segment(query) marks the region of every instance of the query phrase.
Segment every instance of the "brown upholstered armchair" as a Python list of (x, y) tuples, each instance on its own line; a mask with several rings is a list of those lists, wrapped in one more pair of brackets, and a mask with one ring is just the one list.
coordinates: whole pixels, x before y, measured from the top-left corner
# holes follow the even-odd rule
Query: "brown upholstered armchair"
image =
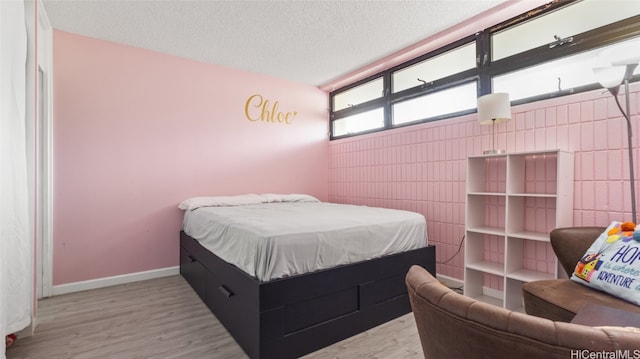
[[(526, 283), (522, 286), (524, 306), (526, 313), (556, 321), (570, 322), (585, 303), (594, 303), (640, 313), (640, 307), (634, 304), (594, 289), (590, 288), (568, 279), (553, 279)], [(570, 277), (580, 259), (595, 240), (606, 228), (602, 227), (573, 227), (569, 228), (560, 228), (552, 230), (550, 234), (551, 244), (560, 264), (566, 273)]]
[(616, 329), (604, 329), (554, 321), (512, 311), (475, 300), (457, 293), (443, 285), (424, 269), (418, 266), (412, 266), (406, 277), (406, 283), (425, 358), (571, 358), (578, 354), (578, 350), (593, 352), (627, 350), (633, 355), (633, 350), (638, 348), (639, 340), (638, 334)]

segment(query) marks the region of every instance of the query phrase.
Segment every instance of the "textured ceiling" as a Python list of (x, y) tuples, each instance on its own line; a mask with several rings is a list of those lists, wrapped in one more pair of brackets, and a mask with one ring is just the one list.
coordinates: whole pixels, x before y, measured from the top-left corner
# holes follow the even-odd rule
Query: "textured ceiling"
[(210, 0), (41, 0), (52, 25), (55, 29), (243, 70), (314, 85), (322, 85), (420, 41), (430, 36), (500, 4), (506, 0), (423, 0), (419, 1), (385, 0), (288, 0), (280, 1)]

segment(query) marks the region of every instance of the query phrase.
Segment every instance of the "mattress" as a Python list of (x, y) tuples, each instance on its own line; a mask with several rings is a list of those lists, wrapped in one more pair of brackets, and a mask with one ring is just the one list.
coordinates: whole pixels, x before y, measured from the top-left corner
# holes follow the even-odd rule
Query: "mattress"
[(247, 203), (227, 205), (216, 202), (212, 205), (199, 205), (186, 209), (183, 222), (183, 230), (220, 258), (236, 266), (261, 281), (268, 281), (279, 278), (292, 276), (406, 251), (427, 246), (426, 225), (425, 217), (420, 214), (408, 211), (322, 202), (317, 201), (283, 201), (263, 203)]

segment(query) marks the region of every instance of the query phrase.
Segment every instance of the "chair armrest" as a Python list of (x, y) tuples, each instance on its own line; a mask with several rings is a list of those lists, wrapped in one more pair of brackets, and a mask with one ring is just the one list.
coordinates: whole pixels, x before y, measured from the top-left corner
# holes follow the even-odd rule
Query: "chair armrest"
[(568, 228), (558, 228), (551, 231), (550, 236), (551, 245), (560, 263), (567, 274), (570, 278), (574, 270), (577, 263), (595, 240), (607, 227), (570, 227)]

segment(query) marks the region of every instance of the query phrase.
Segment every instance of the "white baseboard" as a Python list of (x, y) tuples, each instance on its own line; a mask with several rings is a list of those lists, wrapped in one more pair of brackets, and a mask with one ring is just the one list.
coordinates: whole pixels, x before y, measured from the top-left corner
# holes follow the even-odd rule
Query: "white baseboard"
[(447, 287), (452, 288), (458, 288), (462, 287), (464, 283), (463, 280), (458, 279), (451, 277), (446, 276), (437, 274), (436, 277), (439, 280), (444, 283)]
[(179, 266), (173, 266), (175, 267), (170, 267), (146, 271), (108, 277), (58, 285), (54, 285), (52, 289), (52, 294), (53, 296), (87, 290), (100, 288), (139, 281), (165, 277), (179, 274)]
[[(454, 278), (442, 275), (437, 275), (437, 279), (444, 283), (444, 284), (450, 288), (459, 288), (463, 287), (464, 281), (459, 279)], [(503, 295), (502, 291), (486, 287), (483, 287), (483, 295), (497, 299), (502, 300)]]

